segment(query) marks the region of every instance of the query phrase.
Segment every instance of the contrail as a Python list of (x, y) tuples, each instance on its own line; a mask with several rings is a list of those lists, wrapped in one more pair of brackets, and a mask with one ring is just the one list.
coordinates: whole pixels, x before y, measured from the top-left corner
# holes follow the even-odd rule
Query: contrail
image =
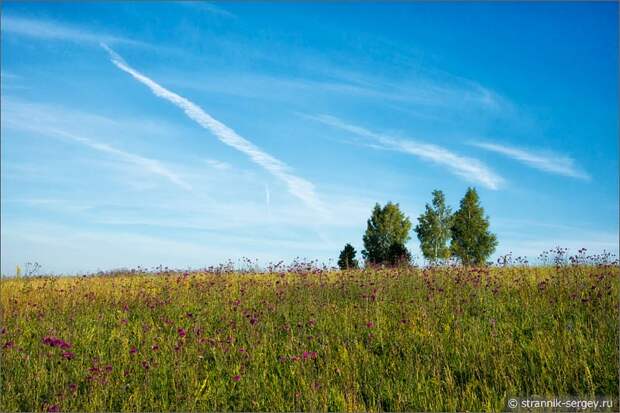
[(245, 154), (254, 162), (285, 183), (290, 193), (301, 200), (307, 205), (324, 214), (326, 209), (315, 193), (314, 185), (308, 181), (291, 173), (288, 165), (268, 154), (207, 113), (200, 107), (187, 99), (165, 88), (128, 65), (121, 56), (104, 43), (99, 44), (108, 52), (114, 65), (148, 87), (157, 96), (167, 100), (183, 110), (188, 117), (212, 133), (221, 141)]
[(588, 174), (577, 167), (573, 159), (567, 156), (551, 153), (546, 154), (527, 151), (523, 149), (489, 142), (475, 142), (471, 145), (487, 150), (502, 154), (529, 166), (543, 171), (560, 175), (586, 180), (592, 179)]
[(349, 124), (333, 116), (327, 115), (302, 115), (305, 117), (377, 142), (379, 148), (393, 150), (409, 154), (445, 167), (453, 173), (471, 182), (477, 182), (492, 190), (499, 189), (504, 179), (497, 175), (485, 165), (476, 159), (459, 155), (439, 146), (410, 140), (399, 139), (388, 135), (371, 131), (356, 125)]

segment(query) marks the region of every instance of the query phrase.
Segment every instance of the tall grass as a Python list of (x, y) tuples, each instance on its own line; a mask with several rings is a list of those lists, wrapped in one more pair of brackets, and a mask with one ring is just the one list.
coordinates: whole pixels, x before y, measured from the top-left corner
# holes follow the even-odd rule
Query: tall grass
[(177, 273), (169, 276), (133, 273), (112, 276), (3, 279), (0, 292), (1, 320), (0, 411), (353, 411), (504, 411), (509, 396), (618, 395), (618, 368), (619, 268), (615, 265), (560, 265), (553, 267), (374, 269), (345, 272), (322, 271), (263, 274)]

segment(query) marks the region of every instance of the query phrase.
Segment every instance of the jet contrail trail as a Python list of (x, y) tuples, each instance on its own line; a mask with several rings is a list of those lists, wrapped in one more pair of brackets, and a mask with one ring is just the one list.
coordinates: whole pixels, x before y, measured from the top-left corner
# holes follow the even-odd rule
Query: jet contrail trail
[(286, 164), (260, 149), (227, 126), (214, 118), (197, 105), (185, 98), (163, 87), (154, 81), (129, 66), (122, 57), (104, 43), (99, 44), (108, 52), (114, 65), (148, 87), (157, 96), (167, 100), (183, 110), (188, 117), (196, 122), (204, 128), (210, 131), (221, 141), (245, 154), (254, 162), (285, 183), (290, 193), (301, 200), (307, 205), (320, 212), (325, 213), (326, 209), (315, 193), (313, 184), (305, 179), (292, 174)]
[(448, 168), (451, 172), (472, 182), (478, 182), (490, 189), (495, 190), (499, 189), (504, 182), (503, 178), (496, 174), (484, 164), (476, 159), (471, 158), (459, 155), (437, 145), (414, 141), (395, 138), (387, 135), (371, 131), (356, 125), (349, 124), (333, 116), (327, 115), (301, 115), (307, 118), (315, 120), (322, 123), (375, 141), (379, 143), (381, 149), (389, 149), (409, 154), (430, 161)]

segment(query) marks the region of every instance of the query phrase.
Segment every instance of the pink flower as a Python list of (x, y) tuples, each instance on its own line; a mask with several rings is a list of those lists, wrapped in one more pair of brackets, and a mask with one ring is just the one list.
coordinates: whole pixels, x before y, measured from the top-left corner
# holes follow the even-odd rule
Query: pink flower
[(234, 375), (236, 376), (232, 377), (232, 380), (235, 382), (239, 382), (241, 380), (241, 376), (239, 375)]
[(134, 346), (132, 346), (130, 350), (130, 354), (136, 354), (138, 351), (136, 347)]
[(59, 338), (52, 336), (47, 336), (43, 338), (43, 343), (52, 347), (58, 347), (62, 349), (68, 349), (72, 347), (71, 344)]
[(160, 347), (156, 344), (153, 344), (151, 347), (153, 351), (157, 351), (159, 348)]
[(366, 326), (369, 328), (373, 328), (375, 326), (373, 322), (367, 322)]
[(186, 334), (186, 330), (182, 328), (178, 328), (177, 332), (180, 337), (185, 337), (187, 333)]
[(64, 351), (62, 354), (62, 357), (67, 360), (70, 360), (74, 358), (75, 356), (73, 352), (68, 351)]

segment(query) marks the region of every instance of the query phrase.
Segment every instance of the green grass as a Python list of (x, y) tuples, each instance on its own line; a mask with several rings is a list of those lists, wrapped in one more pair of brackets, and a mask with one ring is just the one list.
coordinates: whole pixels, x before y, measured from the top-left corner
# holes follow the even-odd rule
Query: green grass
[[(0, 293), (2, 334), (0, 411), (158, 411), (504, 411), (509, 396), (545, 395), (618, 396), (618, 344), (619, 272), (617, 266), (565, 266), (561, 267), (516, 267), (479, 270), (462, 268), (374, 270), (312, 274), (201, 274), (165, 276), (125, 274), (112, 277), (3, 279)], [(48, 336), (58, 337), (73, 346), (64, 350), (42, 342)], [(62, 358), (63, 351), (72, 352), (73, 359)]]

